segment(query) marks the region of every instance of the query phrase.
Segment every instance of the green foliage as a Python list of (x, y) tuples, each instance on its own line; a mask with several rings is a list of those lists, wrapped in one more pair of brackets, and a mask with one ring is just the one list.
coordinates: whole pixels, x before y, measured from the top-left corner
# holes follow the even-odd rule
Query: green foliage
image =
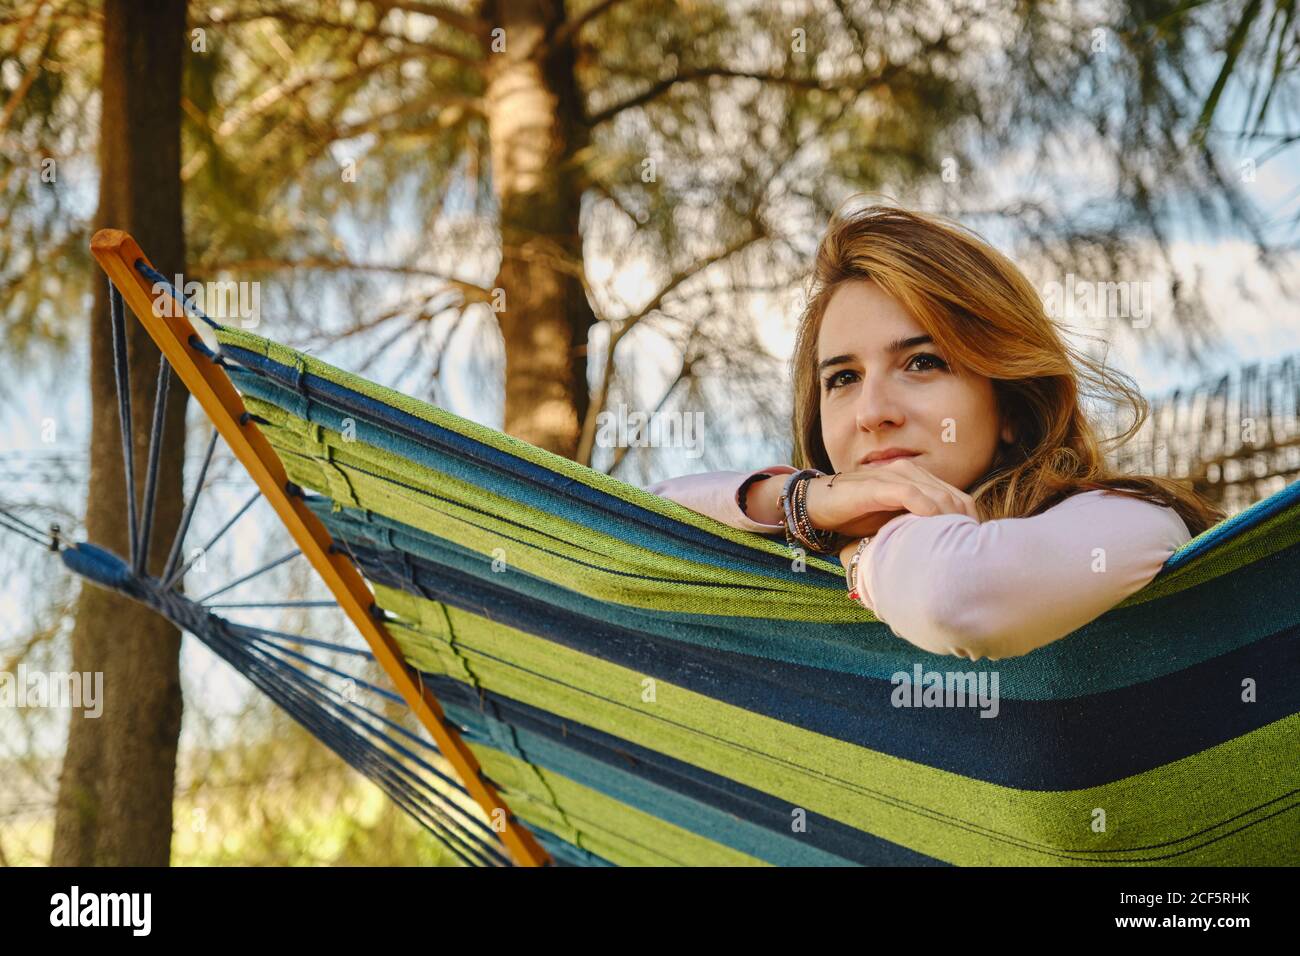
[(95, 140), (90, 106), (98, 80), (97, 63), (98, 31), (89, 24), (85, 4), (65, 3), (63, 16), (46, 18), (28, 1), (0, 22), (0, 335), (8, 359), (19, 363), (37, 341), (64, 347), (74, 338), (66, 317), (83, 309), (90, 279), (86, 221), (93, 206), (93, 185), (87, 189), (87, 175), (93, 156), (85, 151)]

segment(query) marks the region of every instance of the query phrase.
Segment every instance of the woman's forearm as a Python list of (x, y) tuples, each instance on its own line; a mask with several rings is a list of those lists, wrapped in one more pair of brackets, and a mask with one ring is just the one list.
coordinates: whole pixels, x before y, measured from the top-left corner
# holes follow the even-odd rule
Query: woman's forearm
[(778, 474), (758, 482), (750, 487), (746, 495), (745, 511), (753, 520), (765, 524), (782, 524), (784, 520), (780, 503), (780, 495), (787, 476)]

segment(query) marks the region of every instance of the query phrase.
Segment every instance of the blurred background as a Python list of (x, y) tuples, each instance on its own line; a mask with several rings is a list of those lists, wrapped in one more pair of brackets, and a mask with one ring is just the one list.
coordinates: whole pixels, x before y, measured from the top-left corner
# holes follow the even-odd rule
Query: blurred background
[[(105, 279), (88, 254), (91, 233), (108, 225), (130, 231), (165, 276), (253, 290), (231, 314), (208, 313), (638, 485), (685, 472), (760, 467), (790, 458), (788, 360), (812, 255), (832, 210), (862, 192), (958, 218), (1018, 261), (1077, 344), (1132, 376), (1154, 404), (1149, 420), (1116, 458), (1120, 467), (1184, 478), (1234, 513), (1300, 476), (1300, 247), (1300, 33), (1294, 0), (1151, 0), (1147, 2), (616, 0), (228, 0), (0, 0), (0, 515), (125, 552), (125, 505)], [(102, 669), (132, 693), (98, 721), (55, 707), (0, 706), (0, 864), (452, 864), (428, 832), (199, 644), (130, 602), (79, 583), (49, 551), (0, 526), (0, 672)], [(167, 408), (156, 533), (171, 539), (212, 428), (177, 383)], [(264, 502), (187, 577), (188, 589), (207, 591), (285, 550)], [(222, 445), (207, 475), (193, 535), (206, 541), (253, 487)], [(147, 448), (158, 353), (132, 318), (128, 320), (137, 461)], [(692, 446), (607, 437), (610, 421), (679, 414), (703, 424)], [(275, 569), (240, 595), (320, 599), (324, 592), (302, 562)], [(300, 607), (257, 611), (261, 625), (292, 633), (346, 631), (337, 611)], [(1131, 425), (1094, 410), (1111, 434)]]

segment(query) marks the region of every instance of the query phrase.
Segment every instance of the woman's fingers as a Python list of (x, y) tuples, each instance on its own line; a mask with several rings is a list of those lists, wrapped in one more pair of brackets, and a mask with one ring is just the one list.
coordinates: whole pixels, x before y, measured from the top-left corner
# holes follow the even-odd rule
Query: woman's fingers
[(860, 526), (863, 520), (882, 512), (909, 513), (928, 516), (943, 514), (966, 514), (978, 520), (978, 512), (970, 496), (907, 459), (901, 459), (864, 471), (841, 474), (832, 487), (829, 477), (813, 479), (807, 502), (810, 517), (818, 527), (841, 531)]
[(950, 512), (956, 505), (942, 489), (911, 482), (901, 482), (894, 486), (899, 489), (899, 501), (912, 513), (920, 515), (936, 515)]
[(867, 491), (866, 503), (860, 497), (856, 504), (860, 512), (865, 504), (869, 505), (868, 511), (904, 509), (913, 513), (929, 515), (941, 513), (945, 507), (953, 507), (952, 503), (941, 489), (928, 484), (921, 483), (906, 475), (881, 473), (863, 485)]
[(956, 513), (965, 514), (978, 520), (978, 510), (972, 497), (962, 490), (944, 481), (910, 459), (904, 458), (884, 466), (894, 470), (894, 474), (906, 477), (941, 491), (949, 504), (942, 513)]

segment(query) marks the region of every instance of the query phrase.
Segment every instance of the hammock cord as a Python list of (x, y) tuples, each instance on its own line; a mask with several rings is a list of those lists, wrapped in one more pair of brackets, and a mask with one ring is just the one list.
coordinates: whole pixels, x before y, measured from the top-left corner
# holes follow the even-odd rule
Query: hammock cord
[[(60, 542), (57, 531), (57, 525), (52, 525), (50, 530), (44, 530), (32, 524), (8, 509), (0, 508), (0, 526), (30, 540), (39, 545), (50, 550), (57, 550)], [(41, 535), (48, 539), (43, 541)]]
[(122, 451), (125, 470), (130, 563), (134, 566), (138, 550), (138, 532), (135, 495), (131, 401), (126, 337), (123, 311), (124, 305), (120, 292), (109, 279), (109, 293), (115, 379), (117, 392)]
[(199, 557), (207, 554), (211, 548), (248, 510), (261, 496), (261, 491), (259, 488), (215, 535), (188, 560), (163, 581), (163, 589), (169, 590), (180, 580)]
[[(177, 586), (200, 556), (209, 551), (262, 496), (258, 489), (188, 562), (180, 559), (215, 452), (219, 431), (214, 428), (160, 576), (153, 578), (146, 571), (156, 505), (164, 423), (173, 370), (163, 355), (160, 359), (142, 500), (136, 497), (132, 403), (123, 297), (109, 280), (115, 382), (126, 485), (129, 553), (127, 560), (89, 544), (63, 547), (57, 524), (43, 530), (10, 507), (0, 507), (0, 528), (61, 554), (66, 564), (84, 577), (148, 605), (184, 631), (196, 637), (277, 703), (291, 718), (373, 782), (459, 861), (470, 866), (513, 866), (497, 832), (477, 808), (460, 804), (454, 795), (469, 798), (463, 784), (433, 761), (442, 754), (435, 744), (355, 698), (354, 690), (363, 690), (409, 714), (404, 697), (298, 650), (310, 647), (374, 662), (373, 651), (230, 621), (211, 612), (216, 607), (310, 607), (339, 609), (335, 601), (253, 602), (223, 605), (205, 603), (301, 555), (297, 548), (194, 601)], [(203, 346), (202, 353), (222, 365), (221, 356)], [(162, 276), (136, 263), (141, 272), (161, 282)], [(246, 412), (240, 423), (265, 420)], [(309, 669), (323, 672), (331, 683), (313, 676)], [(329, 684), (344, 680), (343, 691)]]
[(146, 568), (156, 502), (157, 479), (165, 419), (165, 411), (170, 381), (170, 363), (160, 354), (158, 374), (145, 482), (142, 522), (139, 538), (139, 550), (133, 563), (133, 569), (136, 574), (144, 574)]
[(204, 480), (216, 446), (220, 431), (214, 428), (206, 453), (191, 495), (185, 506), (184, 512), (167, 560), (159, 579), (165, 581), (169, 580), (176, 566), (194, 511), (195, 505), (204, 486)]
[(280, 645), (257, 633), (249, 633), (248, 639), (268, 648), (273, 648), (276, 652), (300, 661), (309, 666), (349, 681), (356, 687), (361, 688), (397, 704), (405, 704), (404, 699), (399, 695), (361, 678), (313, 659), (303, 654)]
[[(429, 786), (398, 761), (396, 757), (365, 741), (347, 722), (357, 722), (358, 718), (322, 695), (298, 669), (236, 642), (221, 628), (214, 628), (207, 636), (209, 645), (279, 704), (305, 728), (319, 738), (353, 767), (375, 781), (397, 803), (434, 834), (460, 859), (470, 865), (492, 864), (483, 858), (484, 853), (499, 852), (493, 842), (475, 845), (420, 788)], [(342, 720), (328, 714), (327, 709), (340, 713)]]
[(240, 627), (271, 639), (286, 641), (292, 643), (318, 647), (338, 653), (363, 657), (369, 660), (374, 660), (374, 655), (370, 650), (346, 646), (332, 642), (307, 638), (300, 636), (252, 625), (241, 623)]
[(231, 582), (196, 599), (196, 603), (203, 604), (213, 598), (230, 590), (271, 570), (300, 555), (301, 551), (296, 548), (288, 553)]

